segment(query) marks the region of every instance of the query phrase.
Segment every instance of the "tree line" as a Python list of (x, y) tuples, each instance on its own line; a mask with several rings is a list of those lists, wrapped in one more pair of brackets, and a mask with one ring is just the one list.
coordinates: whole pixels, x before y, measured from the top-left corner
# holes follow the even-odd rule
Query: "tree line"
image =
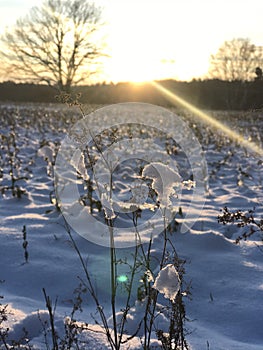
[[(244, 82), (236, 81), (232, 82), (214, 79), (212, 80), (196, 80), (189, 82), (183, 82), (172, 80), (159, 81), (161, 85), (167, 88), (178, 96), (183, 98), (194, 105), (203, 109), (226, 110), (240, 110), (263, 109), (263, 81), (257, 81)], [(145, 84), (135, 85), (131, 83), (120, 83), (116, 84), (99, 84), (87, 86), (72, 87), (72, 96), (81, 92), (81, 102), (95, 104), (106, 104), (124, 102), (145, 102), (169, 107), (170, 103), (150, 84)], [(35, 102), (53, 103), (58, 101), (56, 97), (59, 93), (55, 89), (46, 85), (9, 82), (0, 83), (0, 101)]]

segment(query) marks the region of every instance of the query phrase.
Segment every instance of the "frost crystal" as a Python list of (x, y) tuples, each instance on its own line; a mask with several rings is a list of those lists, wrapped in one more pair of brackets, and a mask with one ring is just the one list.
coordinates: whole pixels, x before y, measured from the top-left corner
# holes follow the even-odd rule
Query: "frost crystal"
[(176, 296), (179, 291), (181, 282), (179, 276), (179, 275), (175, 268), (173, 264), (169, 264), (166, 266), (159, 272), (157, 277), (153, 286), (153, 288), (157, 290), (161, 293), (164, 294), (164, 297), (170, 299), (171, 301), (175, 301)]

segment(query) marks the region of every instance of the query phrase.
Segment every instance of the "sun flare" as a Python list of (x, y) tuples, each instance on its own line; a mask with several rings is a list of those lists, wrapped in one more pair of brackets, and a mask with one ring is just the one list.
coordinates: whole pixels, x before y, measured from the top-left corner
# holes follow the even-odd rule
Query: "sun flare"
[(237, 142), (246, 149), (251, 151), (258, 155), (258, 156), (263, 157), (263, 149), (258, 145), (253, 142), (246, 139), (243, 135), (236, 132), (230, 128), (219, 121), (213, 118), (212, 116), (198, 108), (193, 105), (169, 90), (165, 88), (160, 84), (156, 82), (152, 82), (152, 85), (171, 102), (176, 105), (179, 105), (186, 109), (197, 116), (198, 116), (201, 121), (217, 129), (217, 131), (221, 132), (228, 136), (231, 140)]

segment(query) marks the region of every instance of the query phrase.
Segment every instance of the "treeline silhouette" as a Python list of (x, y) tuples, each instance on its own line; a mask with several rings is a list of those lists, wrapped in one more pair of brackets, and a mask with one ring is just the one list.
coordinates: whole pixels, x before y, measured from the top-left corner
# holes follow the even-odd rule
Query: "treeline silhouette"
[[(183, 82), (172, 80), (168, 80), (158, 81), (161, 85), (185, 100), (202, 109), (223, 110), (242, 110), (259, 109), (263, 108), (263, 80), (258, 80), (247, 82), (241, 82), (239, 81), (231, 82), (214, 79), (215, 80), (194, 80), (190, 82)], [(81, 102), (95, 104), (106, 104), (124, 102), (145, 102), (159, 105), (168, 106), (172, 104), (150, 83), (140, 84), (127, 83), (109, 84), (103, 83), (89, 86), (80, 86), (72, 88), (72, 94), (81, 92)], [(24, 84), (7, 81), (0, 84), (0, 101), (31, 102), (57, 102), (58, 91), (55, 89), (46, 85)]]

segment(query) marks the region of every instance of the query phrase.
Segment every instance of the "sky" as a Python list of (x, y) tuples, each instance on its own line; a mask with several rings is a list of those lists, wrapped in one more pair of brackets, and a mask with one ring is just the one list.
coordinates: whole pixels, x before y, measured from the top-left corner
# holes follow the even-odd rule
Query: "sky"
[[(225, 40), (230, 40), (234, 38), (249, 38), (253, 44), (263, 46), (263, 27), (262, 22), (263, 0), (153, 0), (95, 0), (95, 3), (103, 7), (103, 17), (105, 24), (106, 40), (110, 57), (105, 60), (103, 74), (95, 79), (108, 82), (129, 81), (140, 82), (149, 80), (170, 78), (182, 80), (187, 80), (204, 77), (208, 70), (210, 54), (215, 53)], [(0, 33), (4, 31), (6, 26), (12, 26), (18, 18), (26, 15), (30, 8), (35, 5), (41, 5), (42, 0), (0, 0)]]

